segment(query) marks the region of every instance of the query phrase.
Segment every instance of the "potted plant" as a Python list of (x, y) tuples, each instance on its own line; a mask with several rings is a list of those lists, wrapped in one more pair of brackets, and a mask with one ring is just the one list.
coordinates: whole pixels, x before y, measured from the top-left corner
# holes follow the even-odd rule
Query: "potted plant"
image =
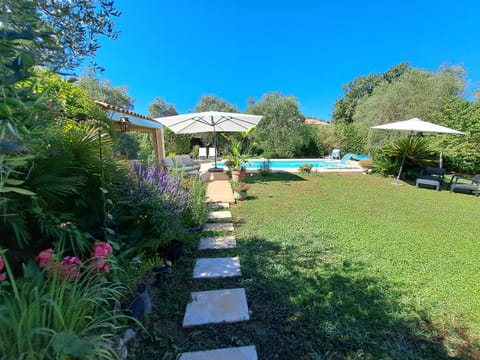
[(246, 184), (244, 183), (233, 183), (233, 187), (234, 197), (236, 200), (243, 200), (247, 199), (248, 195), (247, 191), (251, 188)]
[(369, 174), (372, 172), (373, 162), (372, 160), (360, 160), (359, 162), (359, 166), (363, 168), (364, 172), (364, 174)]
[(245, 164), (248, 163), (246, 156), (241, 153), (242, 146), (241, 142), (237, 140), (233, 137), (224, 135), (225, 138), (231, 142), (231, 153), (228, 160), (227, 160), (226, 164), (230, 165), (229, 167), (232, 176), (232, 180), (236, 182), (243, 180), (245, 178), (246, 174)]

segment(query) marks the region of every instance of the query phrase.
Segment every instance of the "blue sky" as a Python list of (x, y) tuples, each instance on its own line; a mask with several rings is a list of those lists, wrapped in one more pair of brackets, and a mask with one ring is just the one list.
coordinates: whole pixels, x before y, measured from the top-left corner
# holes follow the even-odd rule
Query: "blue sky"
[(477, 89), (480, 78), (480, 29), (478, 18), (480, 7), (478, 0), (405, 0), (401, 1), (315, 0), (206, 0), (202, 1), (186, 0), (115, 0), (116, 6), (124, 14), (114, 22), (121, 33), (117, 40), (101, 40), (102, 47), (97, 53), (96, 61), (107, 70), (100, 77), (110, 80), (113, 86), (129, 86), (129, 95), (135, 99), (134, 111), (147, 115), (149, 105), (157, 96), (174, 105), (179, 113), (192, 111), (202, 95), (216, 95), (235, 105), (239, 111), (245, 111), (249, 96), (259, 101), (265, 93), (274, 92), (295, 96), (304, 115), (330, 120), (335, 100), (343, 95), (342, 86), (357, 77), (374, 73), (382, 73), (392, 66), (407, 60), (414, 67), (435, 71), (445, 64), (458, 64), (466, 68), (470, 89)]

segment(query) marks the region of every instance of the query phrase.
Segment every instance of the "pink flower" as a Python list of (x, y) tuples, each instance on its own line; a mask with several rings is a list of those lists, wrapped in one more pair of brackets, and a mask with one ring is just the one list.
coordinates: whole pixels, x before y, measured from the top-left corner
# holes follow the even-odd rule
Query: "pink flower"
[(51, 266), (55, 265), (55, 254), (53, 253), (53, 249), (49, 248), (40, 252), (35, 258), (38, 262), (39, 268), (42, 268), (48, 265)]
[(97, 242), (94, 246), (94, 252), (92, 255), (92, 256), (97, 257), (109, 257), (107, 256), (113, 252), (113, 251), (112, 247), (106, 242)]
[(74, 279), (79, 277), (79, 266), (83, 264), (82, 263), (80, 259), (76, 257), (72, 256), (66, 256), (61, 262), (59, 266), (59, 275), (64, 279)]
[(108, 259), (103, 257), (96, 257), (95, 260), (96, 267), (99, 272), (109, 272), (109, 266)]
[[(4, 266), (4, 262), (2, 256), (0, 256), (0, 271), (3, 270)], [(6, 274), (4, 273), (0, 273), (0, 281), (2, 281), (6, 280)]]
[(109, 268), (108, 257), (113, 251), (112, 247), (106, 242), (96, 242), (93, 249), (94, 250), (91, 256), (95, 264), (97, 271), (102, 272), (109, 272)]

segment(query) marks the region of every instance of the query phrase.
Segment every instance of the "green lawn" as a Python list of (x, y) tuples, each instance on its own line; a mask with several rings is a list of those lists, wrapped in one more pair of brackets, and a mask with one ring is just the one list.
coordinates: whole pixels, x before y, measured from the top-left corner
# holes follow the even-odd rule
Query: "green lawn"
[[(162, 304), (148, 320), (147, 327), (153, 337), (140, 336), (133, 348), (140, 349), (138, 359), (155, 349), (171, 359), (177, 352), (255, 344), (260, 359), (407, 359), (478, 358), (480, 333), (480, 249), (478, 236), (480, 224), (480, 198), (469, 195), (422, 189), (409, 185), (397, 187), (391, 185), (392, 180), (374, 176), (337, 174), (301, 176), (287, 174), (251, 178), (250, 199), (231, 208), (236, 225), (237, 249), (223, 252), (207, 252), (207, 256), (240, 256), (243, 278), (234, 280), (194, 281), (190, 279), (193, 260), (187, 257), (175, 266), (175, 272), (155, 290), (156, 301)], [(184, 330), (180, 327), (189, 291), (216, 289), (245, 286), (252, 319), (248, 323), (215, 325)], [(194, 250), (192, 257), (205, 256)]]

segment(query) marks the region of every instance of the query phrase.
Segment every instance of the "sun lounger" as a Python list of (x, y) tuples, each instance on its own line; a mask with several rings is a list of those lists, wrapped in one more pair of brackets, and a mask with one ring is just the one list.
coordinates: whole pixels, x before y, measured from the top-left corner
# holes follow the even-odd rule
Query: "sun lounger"
[(208, 150), (208, 158), (215, 158), (216, 156), (216, 148), (214, 147), (209, 147)]
[(476, 195), (474, 196), (479, 196), (480, 174), (478, 174), (471, 178), (455, 175), (453, 176), (450, 182), (450, 192), (454, 192), (456, 190), (460, 190), (471, 191)]
[(435, 187), (437, 191), (440, 191), (441, 185), (443, 181), (444, 177), (446, 173), (446, 169), (442, 168), (426, 167), (428, 168), (423, 169), (420, 175), (416, 180), (416, 187), (419, 188), (419, 185), (424, 185), (431, 186)]
[(205, 147), (201, 147), (199, 148), (198, 159), (207, 159), (207, 148)]
[(333, 149), (331, 155), (329, 156), (333, 159), (340, 159), (340, 149)]

